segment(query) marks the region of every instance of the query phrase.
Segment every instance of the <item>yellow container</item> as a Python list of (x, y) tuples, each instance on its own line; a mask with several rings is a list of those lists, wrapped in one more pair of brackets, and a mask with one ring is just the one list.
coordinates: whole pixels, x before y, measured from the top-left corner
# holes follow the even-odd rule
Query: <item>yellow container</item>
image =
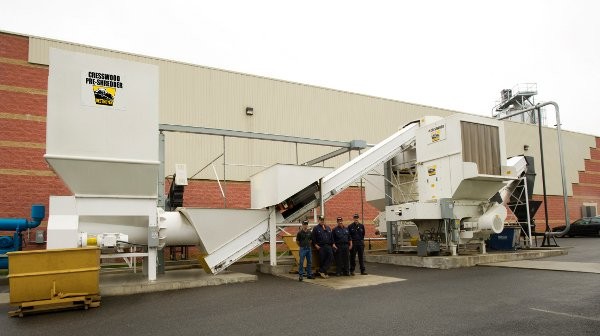
[(100, 248), (94, 247), (87, 247), (85, 248), (38, 250), (14, 252), (7, 253), (9, 264), (9, 274), (10, 304), (15, 305), (27, 302), (53, 299), (52, 292), (63, 296), (84, 295), (99, 295)]
[(299, 261), (299, 246), (295, 240), (295, 236), (291, 235), (283, 235), (282, 238), (284, 242), (294, 257), (297, 264)]
[(420, 239), (419, 237), (411, 237), (410, 242), (412, 247), (413, 246), (417, 246)]

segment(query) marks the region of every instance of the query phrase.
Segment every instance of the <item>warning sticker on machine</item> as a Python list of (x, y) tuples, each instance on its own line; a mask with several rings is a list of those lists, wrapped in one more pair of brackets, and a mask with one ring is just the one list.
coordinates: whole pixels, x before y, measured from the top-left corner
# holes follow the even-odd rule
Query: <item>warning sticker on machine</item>
[(437, 175), (436, 174), (436, 165), (432, 165), (434, 166), (429, 166), (428, 169), (428, 175), (431, 176)]
[(443, 124), (432, 128), (428, 130), (430, 134), (431, 142), (431, 143), (435, 143), (441, 141), (445, 139), (445, 125)]

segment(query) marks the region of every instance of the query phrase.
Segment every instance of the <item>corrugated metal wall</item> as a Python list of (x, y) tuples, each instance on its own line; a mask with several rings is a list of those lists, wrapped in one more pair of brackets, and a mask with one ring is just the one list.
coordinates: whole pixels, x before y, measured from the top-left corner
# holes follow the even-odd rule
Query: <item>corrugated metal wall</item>
[[(29, 61), (33, 63), (48, 65), (48, 48), (53, 47), (154, 64), (160, 66), (160, 122), (163, 123), (285, 135), (329, 140), (346, 141), (361, 139), (371, 143), (377, 143), (406, 123), (426, 115), (446, 116), (456, 112), (448, 110), (277, 80), (176, 62), (145, 57), (34, 37), (30, 37)], [(336, 149), (326, 147), (233, 138), (228, 138), (224, 141), (222, 137), (167, 133), (166, 175), (172, 174), (175, 163), (187, 163), (189, 175), (193, 174), (225, 150), (226, 170), (223, 169), (223, 157), (215, 162), (217, 174), (229, 180), (248, 180), (249, 176), (275, 163), (302, 163)], [(570, 182), (577, 182), (577, 170), (582, 170), (583, 158), (589, 158), (589, 148), (595, 145), (594, 137), (575, 133), (566, 133), (565, 142)], [(506, 122), (507, 154), (512, 155), (522, 154), (523, 144), (530, 144), (530, 154), (537, 155), (535, 147), (537, 132), (534, 126)], [(555, 170), (551, 169), (553, 176), (549, 181), (548, 191), (553, 194), (561, 194), (560, 179)], [(325, 166), (336, 167), (348, 161), (349, 154), (325, 162)], [(211, 166), (195, 177), (214, 179), (215, 175)], [(246, 116), (245, 107), (253, 107), (254, 116)], [(549, 146), (553, 146), (550, 134), (546, 139)], [(539, 182), (536, 187), (537, 194), (541, 191)]]

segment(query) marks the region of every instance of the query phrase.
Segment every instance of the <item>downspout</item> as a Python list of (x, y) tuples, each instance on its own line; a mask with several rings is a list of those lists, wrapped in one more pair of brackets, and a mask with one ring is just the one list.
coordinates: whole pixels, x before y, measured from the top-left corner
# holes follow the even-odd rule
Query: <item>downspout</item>
[[(535, 110), (547, 105), (553, 105), (555, 109), (557, 126), (557, 134), (559, 150), (559, 157), (561, 173), (562, 184), (563, 194), (564, 212), (565, 216), (565, 228), (563, 231), (555, 232), (545, 232), (545, 237), (561, 236), (569, 232), (570, 227), (570, 223), (568, 205), (567, 185), (564, 164), (563, 145), (561, 131), (561, 126), (559, 108), (558, 104), (554, 102), (543, 102), (545, 103), (540, 103), (534, 106), (503, 117), (498, 119), (501, 120), (506, 119), (514, 116), (522, 114), (529, 111)], [(542, 122), (538, 119), (538, 123)]]

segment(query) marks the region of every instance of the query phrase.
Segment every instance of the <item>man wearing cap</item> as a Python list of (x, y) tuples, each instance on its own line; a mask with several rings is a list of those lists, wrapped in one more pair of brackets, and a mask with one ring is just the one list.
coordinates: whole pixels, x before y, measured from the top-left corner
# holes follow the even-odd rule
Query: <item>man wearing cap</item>
[(367, 275), (364, 263), (364, 243), (365, 229), (363, 224), (359, 222), (359, 215), (354, 213), (353, 219), (354, 219), (353, 223), (348, 226), (348, 231), (349, 231), (352, 244), (350, 248), (350, 273), (353, 277), (356, 264), (356, 256), (358, 253), (358, 257), (360, 269), (362, 275)]
[(324, 217), (319, 215), (319, 223), (312, 231), (313, 236), (312, 240), (315, 247), (319, 253), (320, 266), (318, 271), (319, 275), (323, 278), (328, 278), (327, 272), (332, 262), (333, 258), (333, 251), (332, 249), (334, 245), (331, 228), (325, 225)]
[(306, 273), (308, 279), (314, 279), (312, 272), (312, 253), (311, 248), (312, 234), (308, 227), (308, 220), (303, 220), (301, 228), (297, 233), (296, 240), (299, 246), (299, 266), (298, 271), (299, 277), (299, 281), (302, 281), (305, 274), (304, 269), (304, 260), (306, 259), (307, 266), (306, 267)]
[(350, 238), (349, 230), (343, 225), (343, 221), (342, 217), (337, 217), (337, 226), (333, 230), (333, 237), (336, 248), (334, 252), (335, 256), (336, 268), (336, 276), (349, 276), (349, 250), (352, 246), (352, 242)]

